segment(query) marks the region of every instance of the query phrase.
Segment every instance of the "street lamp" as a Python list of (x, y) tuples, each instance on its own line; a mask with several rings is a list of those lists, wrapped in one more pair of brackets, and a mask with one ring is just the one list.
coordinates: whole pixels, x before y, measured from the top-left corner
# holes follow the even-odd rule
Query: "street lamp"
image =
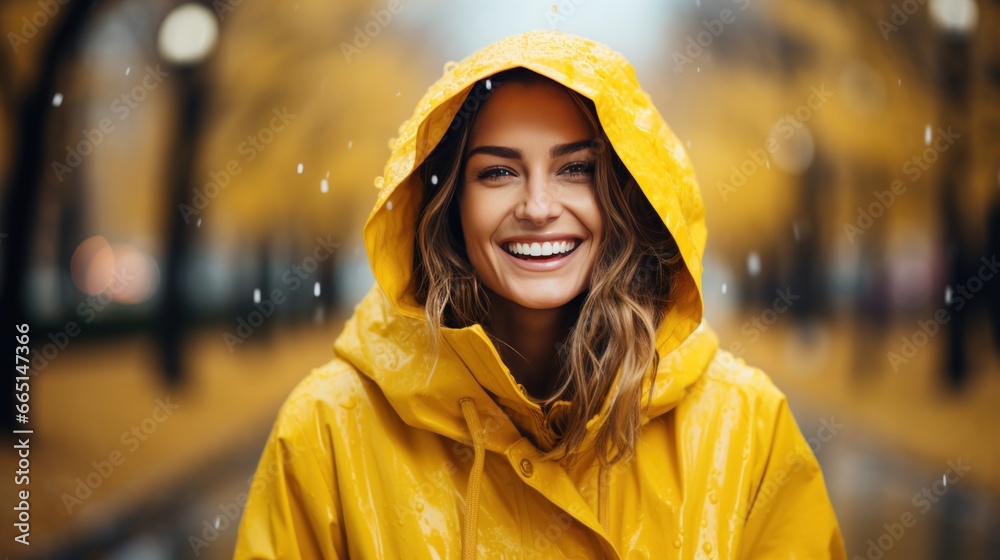
[(932, 21), (943, 30), (958, 34), (967, 34), (976, 27), (978, 19), (978, 7), (975, 0), (930, 0), (929, 7)]
[(195, 64), (201, 61), (213, 50), (218, 38), (218, 21), (214, 13), (202, 4), (187, 3), (178, 6), (169, 12), (161, 24), (158, 35), (158, 50), (161, 57), (166, 61), (179, 66)]

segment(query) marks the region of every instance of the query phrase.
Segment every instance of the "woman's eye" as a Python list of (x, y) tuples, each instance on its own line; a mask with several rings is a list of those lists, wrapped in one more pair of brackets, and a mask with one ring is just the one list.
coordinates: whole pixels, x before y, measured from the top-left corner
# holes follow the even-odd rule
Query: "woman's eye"
[(575, 162), (568, 165), (563, 169), (563, 173), (572, 176), (592, 176), (594, 171), (594, 166), (593, 162)]
[(508, 169), (501, 167), (492, 167), (480, 171), (477, 175), (477, 180), (483, 181), (484, 180), (495, 180), (504, 177), (513, 176), (513, 173)]

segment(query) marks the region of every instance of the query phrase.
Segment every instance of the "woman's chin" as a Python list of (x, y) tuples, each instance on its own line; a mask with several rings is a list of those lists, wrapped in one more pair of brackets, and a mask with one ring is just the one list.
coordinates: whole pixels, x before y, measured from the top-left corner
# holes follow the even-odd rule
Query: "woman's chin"
[(562, 307), (574, 300), (577, 296), (581, 294), (582, 290), (571, 291), (562, 289), (551, 292), (538, 292), (518, 294), (502, 294), (503, 297), (524, 308), (540, 310), (547, 309), (553, 309)]

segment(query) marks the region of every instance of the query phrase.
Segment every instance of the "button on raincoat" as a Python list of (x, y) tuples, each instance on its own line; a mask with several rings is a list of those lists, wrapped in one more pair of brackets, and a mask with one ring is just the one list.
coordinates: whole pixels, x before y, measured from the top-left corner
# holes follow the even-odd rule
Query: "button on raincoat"
[[(842, 539), (819, 468), (784, 399), (766, 375), (719, 349), (717, 337), (703, 321), (701, 280), (706, 231), (699, 190), (687, 154), (637, 82), (632, 67), (618, 54), (600, 44), (560, 32), (532, 32), (503, 39), (453, 66), (429, 89), (394, 141), (381, 192), (364, 228), (364, 240), (376, 281), (334, 343), (334, 359), (305, 377), (283, 405), (258, 466), (239, 529), (236, 559), (319, 558), (675, 558), (804, 559), (845, 558)], [(552, 440), (539, 406), (525, 397), (480, 325), (444, 329), (436, 358), (428, 348), (422, 310), (407, 288), (411, 273), (415, 221), (423, 189), (414, 171), (445, 133), (478, 79), (521, 65), (591, 98), (611, 143), (675, 238), (685, 265), (672, 296), (675, 301), (658, 329), (657, 346), (661, 359), (654, 385), (644, 384), (652, 394), (634, 459), (606, 468), (588, 451), (570, 468), (542, 459), (533, 442)], [(588, 425), (594, 429), (604, 420), (599, 414)]]

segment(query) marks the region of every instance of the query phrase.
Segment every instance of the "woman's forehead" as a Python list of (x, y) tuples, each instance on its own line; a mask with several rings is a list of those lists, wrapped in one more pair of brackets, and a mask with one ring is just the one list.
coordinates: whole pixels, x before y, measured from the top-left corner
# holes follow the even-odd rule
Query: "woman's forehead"
[(498, 87), (477, 113), (471, 132), (470, 149), (482, 144), (506, 145), (511, 142), (543, 143), (549, 141), (560, 143), (590, 139), (594, 134), (586, 115), (564, 87), (543, 82), (526, 84), (518, 82), (510, 82)]

